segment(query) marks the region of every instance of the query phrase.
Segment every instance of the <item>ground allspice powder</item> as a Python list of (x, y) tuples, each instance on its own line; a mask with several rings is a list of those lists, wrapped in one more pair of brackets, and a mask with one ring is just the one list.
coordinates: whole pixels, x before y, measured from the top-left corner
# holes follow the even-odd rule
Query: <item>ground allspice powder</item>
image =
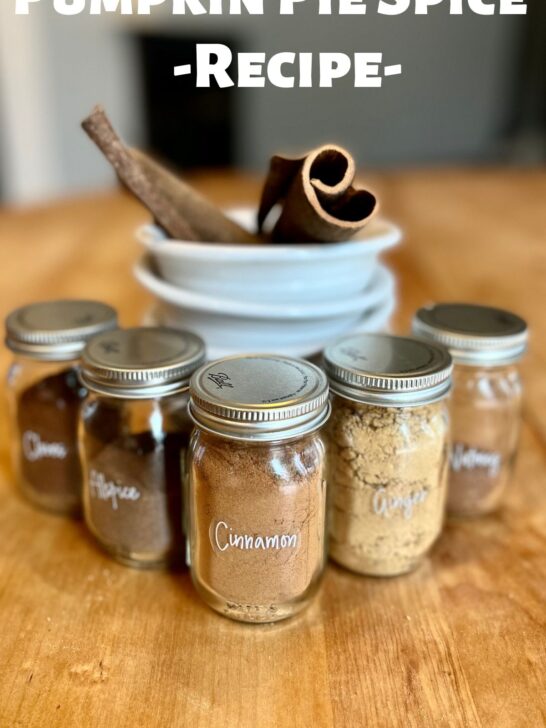
[(336, 561), (352, 570), (370, 575), (387, 576), (407, 572), (416, 566), (440, 534), (443, 522), (448, 470), (448, 420), (444, 402), (405, 408), (374, 406), (355, 402), (335, 395), (332, 416), (327, 426), (329, 470), (329, 518), (330, 554)]

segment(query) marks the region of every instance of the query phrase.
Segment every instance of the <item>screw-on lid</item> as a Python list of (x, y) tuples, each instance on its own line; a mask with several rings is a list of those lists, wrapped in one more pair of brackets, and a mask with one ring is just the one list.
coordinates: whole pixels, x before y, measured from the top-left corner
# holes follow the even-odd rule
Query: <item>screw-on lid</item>
[(260, 441), (283, 440), (314, 431), (326, 421), (329, 415), (328, 384), (324, 373), (317, 367), (303, 360), (273, 355), (248, 355), (227, 358), (205, 365), (193, 375), (190, 385), (190, 412), (195, 422), (202, 428), (232, 439)]
[(26, 355), (35, 359), (51, 361), (65, 361), (78, 358), (87, 341), (96, 334), (117, 328), (117, 314), (113, 308), (101, 302), (85, 300), (59, 300), (29, 304), (15, 310), (6, 318), (6, 345), (14, 352)]
[(438, 304), (420, 309), (415, 316), (413, 324), (414, 333), (447, 346), (457, 363), (488, 366), (509, 364), (518, 361), (526, 351), (528, 338), (528, 330), (526, 322), (515, 314), (496, 308), (467, 304), (451, 303), (453, 304)]
[(188, 387), (189, 376), (205, 361), (205, 345), (201, 338), (192, 333), (165, 328), (133, 328), (105, 333), (92, 339), (83, 351), (81, 377), (83, 382), (90, 390), (122, 398), (139, 399), (162, 396), (183, 390)]
[(451, 384), (452, 360), (446, 349), (413, 337), (400, 337), (383, 334), (362, 334), (347, 337), (328, 347), (324, 353), (324, 365), (329, 378), (332, 391), (351, 400), (379, 406), (405, 407), (431, 403), (444, 397), (449, 391)]

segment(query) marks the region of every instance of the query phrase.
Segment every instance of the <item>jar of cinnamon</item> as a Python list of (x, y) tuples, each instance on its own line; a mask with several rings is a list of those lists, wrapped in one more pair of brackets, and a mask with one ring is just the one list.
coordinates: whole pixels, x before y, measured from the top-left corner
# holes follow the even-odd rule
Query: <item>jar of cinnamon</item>
[(81, 435), (84, 466), (84, 507), (86, 523), (101, 546), (120, 562), (134, 567), (157, 567), (182, 561), (184, 551), (183, 528), (183, 493), (184, 459), (192, 427), (187, 411), (189, 377), (205, 358), (205, 343), (195, 334), (164, 328), (135, 328), (102, 334), (91, 340), (83, 353), (81, 378), (89, 393), (82, 408)]
[(300, 360), (270, 355), (251, 355), (224, 359), (205, 366), (192, 377), (190, 388), (190, 412), (197, 426), (192, 437), (188, 462), (189, 474), (190, 558), (192, 579), (198, 592), (208, 605), (225, 616), (244, 622), (272, 622), (292, 616), (308, 605), (318, 587), (325, 564), (325, 509), (326, 505), (325, 452), (320, 431), (329, 414), (328, 387), (325, 375), (314, 365)]
[(59, 514), (77, 514), (81, 507), (82, 476), (77, 439), (79, 409), (86, 392), (78, 379), (79, 358), (87, 340), (98, 333), (115, 328), (117, 324), (117, 313), (108, 305), (94, 301), (76, 300), (61, 300), (30, 304), (13, 311), (6, 320), (6, 344), (15, 354), (8, 373), (8, 394), (11, 416), (14, 463), (21, 491), (33, 504)]
[(527, 325), (518, 315), (499, 309), (471, 304), (439, 304), (418, 310), (414, 320), (414, 331), (421, 336), (448, 346), (455, 363), (453, 396), (451, 401), (452, 445), (448, 507), (449, 513), (462, 516), (477, 516), (493, 512), (500, 504), (512, 471), (518, 445), (521, 417), (522, 387), (518, 364), (526, 350), (528, 335)]
[(408, 572), (420, 565), (442, 531), (447, 489), (449, 446), (449, 419), (446, 398), (450, 390), (452, 363), (448, 352), (442, 347), (412, 338), (375, 334), (361, 334), (342, 339), (324, 350), (324, 362), (332, 393), (332, 416), (327, 426), (330, 556), (339, 564), (358, 573), (376, 576), (394, 576)]

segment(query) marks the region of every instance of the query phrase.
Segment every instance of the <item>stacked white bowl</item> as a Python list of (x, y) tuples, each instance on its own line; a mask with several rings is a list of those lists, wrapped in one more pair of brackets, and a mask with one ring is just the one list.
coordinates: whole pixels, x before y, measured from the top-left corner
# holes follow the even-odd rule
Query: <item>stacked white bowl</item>
[[(205, 338), (211, 358), (246, 352), (272, 352), (295, 356), (312, 356), (339, 336), (360, 331), (380, 331), (386, 328), (395, 305), (395, 288), (393, 275), (379, 260), (380, 253), (401, 241), (400, 229), (388, 222), (379, 219), (371, 221), (359, 237), (346, 242), (311, 244), (307, 243), (238, 245), (168, 240), (156, 226), (142, 227), (136, 236), (146, 250), (135, 269), (136, 279), (156, 297), (156, 305), (147, 320), (148, 324), (165, 325), (193, 331)], [(249, 229), (255, 227), (255, 209), (241, 208), (229, 212), (231, 217)]]

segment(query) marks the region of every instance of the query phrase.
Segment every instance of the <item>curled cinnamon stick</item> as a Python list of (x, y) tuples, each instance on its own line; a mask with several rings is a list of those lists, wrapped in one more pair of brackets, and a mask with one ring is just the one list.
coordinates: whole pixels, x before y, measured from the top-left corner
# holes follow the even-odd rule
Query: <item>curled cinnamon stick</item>
[(353, 187), (356, 170), (354, 159), (346, 150), (333, 144), (319, 148), (302, 158), (297, 159), (275, 156), (271, 160), (269, 173), (264, 186), (258, 216), (258, 225), (260, 232), (270, 212), (276, 204), (282, 203), (281, 214), (271, 233), (272, 239), (277, 242), (334, 242), (346, 240), (360, 231), (369, 221), (378, 208), (377, 200), (371, 192)]
[(238, 243), (259, 242), (259, 238), (245, 230), (227, 217), (215, 206), (189, 185), (182, 181), (142, 152), (125, 146), (113, 128), (103, 108), (98, 105), (82, 123), (82, 127), (102, 152), (116, 172), (121, 182), (148, 208), (156, 221), (170, 237), (176, 240), (189, 240), (228, 243)]

